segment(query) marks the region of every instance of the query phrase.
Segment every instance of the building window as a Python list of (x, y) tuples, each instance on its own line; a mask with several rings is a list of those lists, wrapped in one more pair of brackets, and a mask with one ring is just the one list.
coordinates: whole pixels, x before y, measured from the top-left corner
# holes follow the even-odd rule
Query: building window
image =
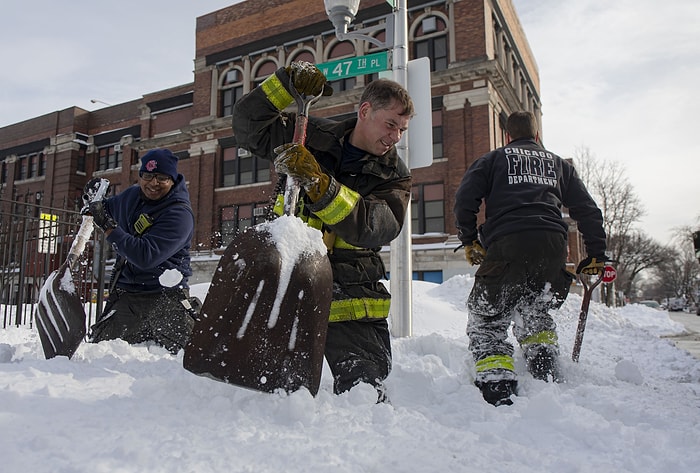
[(424, 18), (415, 33), (413, 54), (414, 52), (414, 58), (429, 57), (432, 71), (446, 70), (448, 66), (447, 27), (446, 23), (442, 18), (433, 15)]
[(433, 159), (440, 159), (444, 157), (443, 140), (442, 112), (443, 110), (432, 110), (432, 132), (433, 154)]
[(221, 208), (221, 237), (220, 246), (226, 248), (236, 235), (236, 234), (243, 231), (248, 228), (264, 221), (265, 217), (265, 213), (266, 203), (251, 203), (253, 204), (234, 205)]
[(412, 213), (412, 231), (417, 234), (436, 233), (445, 233), (445, 217), (444, 186), (441, 182), (437, 184), (425, 184), (413, 186), (412, 191), (411, 207)]
[(315, 62), (315, 58), (312, 52), (311, 52), (307, 50), (302, 50), (291, 59), (291, 62), (298, 62), (302, 61), (314, 64)]
[(0, 183), (4, 184), (7, 183), (7, 165), (5, 161), (3, 161), (2, 164), (0, 174)]
[(46, 173), (47, 163), (47, 159), (45, 154), (43, 153), (39, 153), (38, 158), (38, 176), (44, 176)]
[[(328, 61), (332, 61), (356, 56), (355, 55), (355, 51), (353, 43), (349, 41), (343, 41), (337, 43), (332, 49), (329, 56)], [(350, 77), (329, 82), (329, 84), (333, 89), (334, 93), (353, 89), (356, 84), (356, 77)]]
[(97, 170), (103, 171), (120, 168), (122, 163), (122, 155), (121, 148), (117, 145), (112, 145), (110, 146), (102, 147), (98, 149), (98, 163)]
[(243, 84), (243, 73), (238, 69), (229, 69), (224, 74), (223, 82), (221, 88), (219, 117), (231, 116), (233, 112), (233, 107), (237, 101), (242, 97), (244, 89)]
[(255, 77), (253, 83), (253, 89), (259, 85), (268, 77), (272, 74), (275, 73), (278, 68), (276, 63), (271, 60), (266, 60), (257, 67), (255, 74)]
[(36, 154), (32, 154), (28, 156), (28, 177), (36, 177), (38, 174), (38, 166), (39, 156)]
[(430, 282), (441, 284), (443, 281), (443, 275), (442, 270), (430, 270), (426, 271), (413, 271), (412, 275), (412, 279), (415, 280)]
[(228, 187), (270, 181), (271, 176), (270, 165), (269, 161), (263, 159), (253, 155), (245, 150), (235, 147), (223, 148), (222, 173), (222, 187)]
[(15, 180), (22, 180), (27, 179), (28, 175), (28, 156), (24, 155), (19, 157), (16, 165)]
[(81, 146), (77, 154), (77, 171), (82, 172), (86, 172), (86, 148), (83, 146)]

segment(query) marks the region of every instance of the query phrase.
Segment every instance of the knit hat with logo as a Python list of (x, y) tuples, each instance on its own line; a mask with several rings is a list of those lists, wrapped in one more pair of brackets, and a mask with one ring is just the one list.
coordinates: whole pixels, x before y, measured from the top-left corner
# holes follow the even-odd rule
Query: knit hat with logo
[(154, 149), (145, 154), (141, 159), (142, 164), (140, 169), (140, 173), (147, 172), (156, 174), (163, 174), (171, 176), (174, 182), (178, 177), (177, 164), (178, 159), (169, 149)]

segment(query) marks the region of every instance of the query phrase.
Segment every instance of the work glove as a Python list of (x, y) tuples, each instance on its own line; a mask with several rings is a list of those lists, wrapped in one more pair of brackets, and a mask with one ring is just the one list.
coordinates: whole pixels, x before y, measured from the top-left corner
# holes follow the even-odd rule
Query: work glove
[(580, 274), (582, 273), (589, 276), (602, 274), (604, 270), (605, 263), (606, 257), (594, 257), (588, 256), (580, 262), (576, 270), (576, 274)]
[(80, 214), (93, 216), (93, 223), (106, 232), (117, 227), (117, 223), (109, 214), (106, 209), (104, 200), (101, 200), (93, 202), (89, 202), (86, 209), (85, 207)]
[(81, 214), (89, 214), (89, 205), (92, 200), (100, 188), (103, 179), (95, 177), (91, 179), (84, 187), (82, 196), (83, 206), (81, 210)]
[(333, 89), (327, 84), (327, 80), (324, 74), (313, 64), (303, 61), (290, 63), (292, 64), (284, 69), (290, 77), (293, 85), (299, 93), (309, 96), (315, 96), (320, 95), (329, 96), (333, 94)]
[(483, 261), (486, 255), (486, 251), (483, 247), (478, 240), (474, 240), (471, 245), (465, 245), (465, 254), (467, 262), (471, 265), (480, 265)]
[(300, 185), (305, 189), (307, 194), (313, 202), (318, 201), (326, 192), (330, 184), (330, 177), (322, 171), (314, 156), (306, 149), (304, 145), (295, 143), (288, 143), (275, 148), (274, 152), (278, 155), (274, 162), (276, 171), (281, 174), (290, 176), (298, 180)]

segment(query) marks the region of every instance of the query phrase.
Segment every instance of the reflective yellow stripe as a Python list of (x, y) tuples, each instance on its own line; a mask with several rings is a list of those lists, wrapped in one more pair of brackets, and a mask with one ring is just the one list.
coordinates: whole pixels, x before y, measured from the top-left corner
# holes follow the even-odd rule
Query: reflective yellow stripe
[(360, 194), (341, 184), (339, 194), (323, 209), (314, 212), (317, 216), (327, 224), (332, 225), (337, 224), (350, 214), (357, 202), (360, 198)]
[(284, 214), (284, 195), (280, 194), (278, 194), (275, 200), (275, 205), (274, 203), (273, 211), (276, 215), (280, 216)]
[(323, 221), (316, 217), (312, 215), (309, 215), (307, 221), (307, 225), (315, 229), (321, 230), (323, 226)]
[(361, 249), (361, 247), (358, 247), (350, 244), (341, 238), (336, 236), (336, 238), (334, 244), (334, 248), (345, 249), (355, 250), (356, 249)]
[(552, 331), (543, 331), (538, 333), (537, 333), (530, 336), (521, 341), (521, 346), (535, 344), (558, 345), (558, 338), (556, 332)]
[(511, 356), (503, 355), (492, 355), (480, 360), (476, 362), (476, 372), (478, 373), (494, 369), (503, 369), (511, 371), (514, 371), (514, 361)]
[(330, 322), (334, 322), (356, 320), (366, 318), (387, 318), (389, 314), (390, 299), (375, 299), (363, 298), (361, 299), (354, 299), (336, 300), (332, 301), (329, 319)]
[(276, 74), (273, 74), (264, 80), (261, 86), (267, 97), (270, 101), (278, 110), (282, 110), (291, 104), (294, 100), (291, 94), (287, 91), (285, 87), (279, 79)]

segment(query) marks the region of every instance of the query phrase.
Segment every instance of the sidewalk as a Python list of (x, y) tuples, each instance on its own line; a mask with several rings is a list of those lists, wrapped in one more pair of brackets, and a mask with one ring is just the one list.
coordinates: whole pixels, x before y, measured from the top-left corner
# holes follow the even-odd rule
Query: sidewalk
[(680, 312), (668, 312), (671, 319), (684, 325), (686, 330), (685, 333), (675, 336), (667, 337), (679, 348), (686, 350), (695, 357), (700, 359), (700, 317), (694, 313)]

